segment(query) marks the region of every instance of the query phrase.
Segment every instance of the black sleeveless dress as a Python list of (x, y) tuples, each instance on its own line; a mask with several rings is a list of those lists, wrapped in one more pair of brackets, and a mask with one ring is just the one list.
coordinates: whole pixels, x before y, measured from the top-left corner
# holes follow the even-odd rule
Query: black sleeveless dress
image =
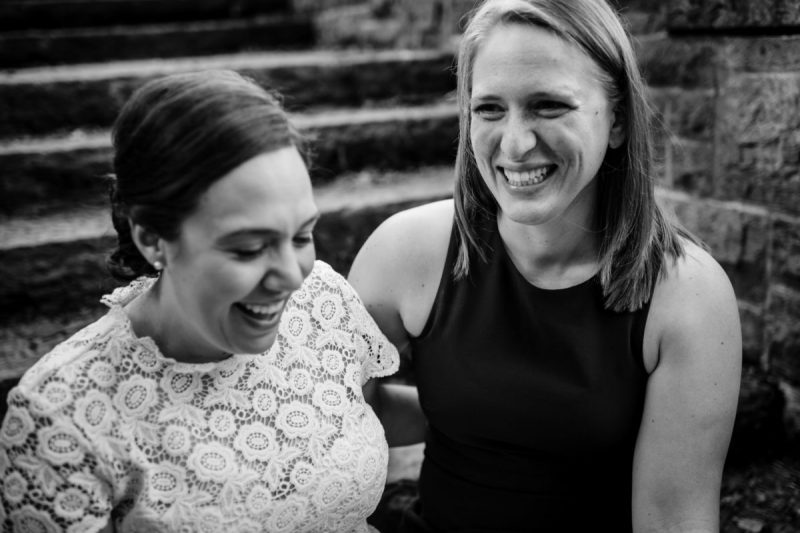
[(432, 312), (420, 336), (412, 341), (413, 367), (423, 409), (429, 421), (417, 506), (404, 518), (404, 531), (540, 531), (544, 532), (631, 531), (631, 486), (633, 453), (643, 407), (647, 377), (642, 358), (643, 333), (648, 307), (633, 313), (618, 313), (604, 310), (601, 288), (597, 276), (567, 289), (547, 290), (531, 285), (512, 264), (494, 223), (485, 236), (492, 249), (488, 263), (473, 261), (469, 278), (454, 282), (451, 274), (458, 245), (453, 231), (447, 258)]

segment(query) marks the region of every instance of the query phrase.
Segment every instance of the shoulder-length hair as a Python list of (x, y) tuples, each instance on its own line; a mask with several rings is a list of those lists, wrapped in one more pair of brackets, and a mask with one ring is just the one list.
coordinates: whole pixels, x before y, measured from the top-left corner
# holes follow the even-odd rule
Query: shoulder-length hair
[(487, 0), (473, 12), (460, 43), (457, 68), (457, 89), (460, 120), (460, 131), (456, 162), (455, 219), (459, 248), (453, 274), (458, 279), (469, 275), (470, 260), (486, 261), (488, 248), (479, 235), (478, 226), (493, 222), (497, 212), (497, 203), (479, 173), (470, 141), (470, 105), (474, 59), (490, 30), (499, 24), (525, 24), (545, 28), (581, 49), (601, 68), (602, 83), (619, 119), (623, 121), (625, 136), (622, 146), (608, 151), (598, 172), (597, 227), (602, 228), (599, 252), (600, 278), (606, 308), (616, 311), (636, 310), (648, 302), (666, 257), (676, 258), (683, 254), (682, 237), (695, 241), (686, 231), (666, 220), (655, 200), (653, 177), (653, 113), (645, 94), (645, 87), (629, 37), (614, 10), (603, 0)]

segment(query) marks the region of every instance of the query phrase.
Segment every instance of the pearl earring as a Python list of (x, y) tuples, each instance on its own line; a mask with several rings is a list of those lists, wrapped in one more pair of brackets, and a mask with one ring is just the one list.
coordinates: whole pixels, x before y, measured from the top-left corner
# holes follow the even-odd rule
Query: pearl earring
[(164, 267), (163, 263), (161, 261), (157, 260), (155, 261), (154, 261), (152, 265), (155, 270), (157, 271), (161, 271)]

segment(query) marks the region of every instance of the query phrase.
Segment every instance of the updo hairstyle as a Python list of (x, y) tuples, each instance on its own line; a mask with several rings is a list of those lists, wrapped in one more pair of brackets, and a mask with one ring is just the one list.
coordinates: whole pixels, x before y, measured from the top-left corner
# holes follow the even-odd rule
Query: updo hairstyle
[(136, 91), (123, 107), (113, 127), (112, 136), (114, 155), (110, 197), (113, 223), (118, 236), (118, 244), (106, 262), (113, 277), (126, 282), (140, 276), (156, 276), (157, 272), (142, 256), (132, 239), (130, 221), (169, 241), (177, 238), (182, 223), (196, 208), (200, 197), (212, 184), (243, 163), (260, 154), (295, 145), (305, 155), (299, 134), (291, 125), (276, 95), (271, 94), (252, 81), (232, 71), (216, 70), (171, 75), (148, 82)]

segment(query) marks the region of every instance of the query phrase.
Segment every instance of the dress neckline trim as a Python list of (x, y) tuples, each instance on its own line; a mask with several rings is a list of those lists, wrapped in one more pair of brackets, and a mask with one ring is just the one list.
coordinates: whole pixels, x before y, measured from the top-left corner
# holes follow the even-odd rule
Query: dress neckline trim
[[(152, 288), (158, 279), (143, 276), (134, 280), (127, 285), (114, 289), (110, 294), (104, 295), (100, 302), (109, 307), (108, 315), (114, 319), (124, 330), (130, 342), (135, 343), (151, 354), (160, 362), (178, 372), (207, 372), (220, 367), (226, 367), (232, 365), (237, 365), (241, 362), (257, 357), (263, 354), (232, 354), (228, 357), (215, 361), (191, 363), (179, 361), (163, 354), (158, 346), (150, 336), (139, 336), (135, 333), (131, 320), (124, 307), (133, 300)], [(275, 344), (270, 348), (270, 352)]]

